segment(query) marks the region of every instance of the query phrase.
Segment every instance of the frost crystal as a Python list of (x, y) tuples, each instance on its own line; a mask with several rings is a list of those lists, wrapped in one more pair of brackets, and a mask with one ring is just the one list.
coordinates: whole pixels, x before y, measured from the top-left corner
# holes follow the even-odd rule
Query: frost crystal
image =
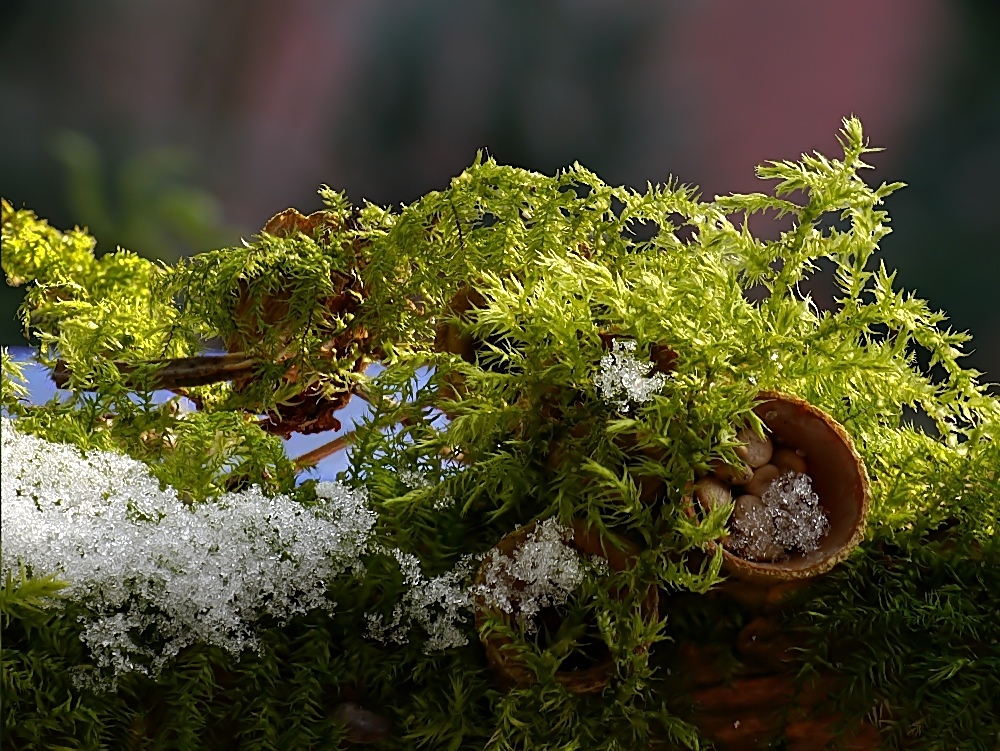
[(412, 490), (429, 487), (432, 483), (424, 472), (417, 470), (406, 468), (398, 470), (398, 477), (402, 483)]
[[(435, 484), (424, 471), (404, 468), (397, 473), (401, 482), (412, 491), (431, 487)], [(454, 507), (455, 503), (455, 499), (446, 493), (434, 500), (433, 507), (435, 510), (442, 511)]]
[(627, 412), (631, 406), (650, 400), (653, 394), (661, 389), (667, 381), (667, 375), (660, 373), (649, 375), (653, 365), (651, 362), (643, 362), (634, 356), (637, 346), (635, 341), (614, 339), (612, 343), (612, 351), (601, 358), (599, 371), (595, 379), (595, 383), (604, 399), (622, 412)]
[(543, 607), (564, 605), (584, 577), (583, 558), (569, 543), (573, 535), (573, 529), (559, 525), (556, 519), (552, 518), (540, 523), (508, 557), (493, 548), (487, 556), (482, 572), (484, 581), (472, 588), (472, 595), (483, 598), (487, 605), (509, 614), (519, 615), (529, 633), (538, 629), (532, 619)]
[(2, 504), (0, 577), (24, 563), (33, 577), (55, 572), (70, 585), (62, 593), (90, 609), (81, 638), (89, 646), (98, 668), (111, 668), (113, 688), (119, 674), (133, 670), (154, 675), (185, 646), (198, 642), (219, 646), (235, 653), (257, 644), (251, 625), (264, 611), (280, 619), (335, 605), (326, 598), (327, 582), (359, 564), (376, 520), (363, 493), (329, 481), (315, 486), (320, 505), (309, 509), (287, 496), (266, 497), (259, 487), (220, 496), (216, 501), (190, 507), (181, 502), (173, 488), (163, 488), (144, 464), (121, 455), (96, 450), (83, 455), (78, 449), (20, 433), (10, 419), (2, 418)]
[(811, 552), (819, 548), (819, 542), (829, 529), (829, 522), (819, 504), (819, 498), (812, 489), (811, 478), (806, 474), (789, 471), (772, 481), (767, 490), (762, 494), (762, 500), (771, 517), (774, 530), (774, 538), (777, 543), (787, 550), (797, 549), (803, 552)]
[(425, 654), (466, 645), (469, 640), (461, 628), (467, 623), (472, 600), (466, 586), (472, 574), (472, 556), (464, 556), (452, 570), (436, 577), (428, 578), (424, 576), (418, 559), (413, 555), (393, 548), (387, 552), (395, 557), (409, 589), (394, 607), (390, 621), (385, 623), (380, 614), (367, 614), (369, 637), (384, 642), (388, 640), (401, 644), (408, 643), (408, 631), (415, 622), (429, 635), (422, 648)]
[[(464, 556), (452, 570), (433, 578), (424, 576), (418, 557), (395, 548), (382, 551), (396, 558), (408, 589), (386, 620), (381, 614), (366, 614), (369, 637), (383, 642), (408, 643), (410, 629), (417, 625), (429, 635), (422, 649), (426, 654), (468, 644), (468, 638), (462, 629), (469, 622), (475, 596), (482, 596), (489, 605), (509, 613), (518, 612), (525, 618), (528, 631), (537, 628), (530, 620), (543, 606), (564, 604), (583, 578), (583, 558), (568, 543), (572, 536), (572, 529), (560, 526), (554, 518), (538, 525), (515, 552), (513, 558), (499, 555), (495, 550), (487, 555), (484, 584), (469, 586), (475, 560), (472, 556)], [(606, 569), (607, 561), (598, 557), (594, 565), (599, 570)]]
[(796, 550), (806, 553), (818, 550), (820, 541), (829, 530), (829, 521), (819, 503), (819, 498), (813, 490), (810, 477), (805, 474), (789, 471), (772, 481), (761, 497), (759, 505), (750, 506), (740, 518), (734, 517), (729, 545), (742, 555), (752, 560), (775, 560), (774, 551), (786, 553)]

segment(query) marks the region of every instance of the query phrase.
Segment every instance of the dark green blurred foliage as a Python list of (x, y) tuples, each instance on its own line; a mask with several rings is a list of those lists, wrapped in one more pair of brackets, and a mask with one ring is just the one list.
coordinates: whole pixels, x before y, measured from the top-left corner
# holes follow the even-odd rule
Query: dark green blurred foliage
[[(405, 6), (385, 5), (378, 15), (362, 57), (337, 150), (347, 158), (359, 179), (352, 191), (378, 203), (412, 199), (426, 190), (427, 163), (434, 158), (455, 159), (455, 164), (441, 166), (450, 175), (464, 167), (470, 154), (486, 145), (497, 160), (549, 173), (577, 161), (615, 181), (633, 151), (640, 109), (635, 104), (645, 94), (640, 82), (660, 28), (673, 11), (668, 4), (648, 2), (583, 4), (573, 8), (559, 3), (498, 0), (473, 4), (443, 0)], [(460, 69), (448, 64), (457, 49), (464, 61)], [(670, 123), (662, 123), (661, 138), (670, 139)], [(466, 143), (468, 154), (450, 146)], [(476, 38), (461, 41), (471, 28)]]
[(138, 154), (124, 162), (114, 175), (108, 175), (109, 167), (94, 141), (77, 132), (60, 131), (51, 138), (51, 152), (65, 166), (67, 202), (77, 223), (86, 227), (92, 235), (100, 239), (99, 251), (107, 252), (119, 247), (130, 250), (146, 258), (174, 261), (183, 255), (224, 245), (234, 239), (234, 232), (225, 227), (219, 202), (209, 193), (189, 182), (197, 159), (190, 150), (179, 147), (161, 147)]
[(988, 371), (986, 381), (997, 381), (1000, 374), (1000, 316), (996, 304), (996, 288), (1000, 273), (1000, 132), (1000, 45), (996, 44), (1000, 21), (1000, 4), (986, 0), (969, 0), (956, 4), (962, 12), (961, 40), (956, 44), (958, 59), (929, 117), (921, 125), (899, 175), (909, 186), (893, 197), (894, 235), (884, 243), (888, 265), (899, 267), (901, 284), (921, 291), (935, 307), (949, 311), (950, 323), (956, 329), (973, 331), (979, 346), (966, 365)]
[[(161, 147), (138, 153), (122, 162), (117, 168), (92, 139), (78, 132), (63, 130), (52, 135), (50, 145), (51, 154), (65, 167), (65, 196), (74, 222), (99, 240), (97, 256), (120, 249), (130, 250), (145, 258), (172, 262), (183, 256), (227, 245), (237, 241), (237, 231), (225, 225), (220, 204), (215, 197), (192, 182), (197, 156), (188, 149), (180, 147)], [(12, 289), (5, 283), (0, 294), (0, 340), (16, 344), (25, 341), (17, 323), (16, 310), (23, 298), (23, 292)]]

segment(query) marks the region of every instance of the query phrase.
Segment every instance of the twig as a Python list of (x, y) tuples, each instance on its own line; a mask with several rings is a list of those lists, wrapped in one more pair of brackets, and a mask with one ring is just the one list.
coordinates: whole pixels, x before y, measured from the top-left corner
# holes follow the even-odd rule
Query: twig
[(352, 444), (356, 439), (356, 435), (355, 431), (349, 431), (331, 441), (320, 446), (300, 456), (294, 460), (295, 469), (302, 469), (314, 466), (327, 457), (332, 455)]
[[(198, 356), (147, 361), (144, 365), (158, 365), (163, 366), (143, 382), (128, 377), (138, 369), (138, 364), (116, 361), (112, 363), (125, 377), (126, 384), (130, 387), (140, 387), (156, 389), (173, 389), (200, 386), (250, 375), (259, 365), (259, 360), (249, 357), (243, 353), (233, 353), (220, 356)], [(51, 376), (57, 388), (64, 388), (68, 383), (72, 373), (64, 360), (57, 360)]]

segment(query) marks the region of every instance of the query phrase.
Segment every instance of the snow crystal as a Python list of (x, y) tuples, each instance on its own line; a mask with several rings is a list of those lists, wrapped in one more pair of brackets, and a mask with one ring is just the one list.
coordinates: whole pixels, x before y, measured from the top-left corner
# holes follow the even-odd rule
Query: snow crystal
[(649, 401), (654, 393), (661, 389), (667, 381), (667, 375), (660, 373), (649, 375), (654, 363), (641, 360), (634, 356), (637, 346), (635, 341), (613, 339), (612, 344), (612, 351), (601, 358), (599, 371), (595, 379), (595, 383), (604, 399), (622, 412), (627, 412), (633, 405)]
[(404, 645), (409, 640), (408, 631), (416, 623), (429, 635), (422, 648), (425, 654), (466, 645), (469, 640), (461, 628), (468, 623), (472, 602), (467, 586), (472, 573), (473, 556), (464, 556), (453, 569), (437, 577), (429, 578), (424, 576), (417, 556), (395, 549), (385, 551), (396, 558), (408, 589), (394, 608), (388, 623), (378, 614), (366, 614), (369, 637), (384, 642), (391, 641)]
[(806, 474), (790, 471), (773, 480), (762, 496), (762, 500), (771, 517), (775, 541), (787, 550), (797, 549), (803, 552), (811, 552), (818, 549), (820, 541), (829, 530), (829, 522), (819, 503), (819, 498), (812, 488), (811, 478)]
[(819, 498), (813, 490), (811, 478), (806, 474), (789, 471), (772, 481), (762, 495), (759, 504), (747, 505), (744, 513), (738, 517), (734, 515), (732, 523), (732, 534), (728, 544), (737, 552), (752, 560), (773, 560), (776, 549), (786, 553), (796, 550), (806, 553), (817, 550), (821, 540), (829, 530), (829, 521), (819, 503)]
[(473, 595), (482, 597), (488, 606), (522, 618), (526, 629), (530, 633), (538, 628), (532, 619), (543, 607), (564, 605), (584, 577), (583, 558), (569, 543), (573, 535), (573, 530), (560, 524), (553, 518), (541, 522), (509, 556), (494, 549), (488, 553), (482, 571), (483, 582), (473, 587)]
[(101, 451), (87, 452), (20, 433), (11, 419), (2, 418), (2, 511), (0, 577), (24, 564), (33, 576), (55, 573), (70, 585), (62, 593), (90, 609), (81, 638), (90, 648), (98, 668), (111, 668), (113, 689), (121, 672), (137, 671), (154, 675), (185, 646), (198, 642), (219, 646), (235, 653), (258, 644), (251, 624), (264, 611), (281, 620), (317, 608), (333, 609), (326, 595), (327, 581), (358, 568), (376, 520), (364, 493), (330, 481), (315, 486), (319, 505), (308, 508), (286, 496), (267, 497), (258, 486), (191, 507), (181, 501), (172, 487), (163, 488), (146, 466), (125, 456)]
[(407, 468), (403, 468), (398, 471), (398, 476), (401, 482), (407, 487), (412, 490), (424, 488), (431, 486), (432, 484), (425, 472), (418, 470)]
[[(405, 486), (411, 490), (415, 490), (429, 488), (435, 484), (425, 472), (421, 470), (416, 470), (407, 468), (399, 469), (397, 474), (400, 480)], [(453, 497), (446, 493), (435, 499), (433, 506), (434, 510), (441, 511), (449, 509), (454, 507), (456, 502)]]
[[(413, 554), (394, 549), (382, 550), (395, 558), (408, 588), (387, 619), (377, 613), (366, 614), (369, 637), (382, 642), (408, 643), (413, 626), (419, 626), (428, 636), (422, 651), (429, 653), (468, 644), (464, 628), (469, 623), (475, 597), (482, 597), (489, 606), (524, 617), (529, 632), (538, 628), (530, 619), (545, 606), (564, 604), (582, 580), (585, 561), (579, 553), (568, 544), (573, 534), (572, 529), (560, 526), (554, 518), (538, 524), (509, 558), (492, 549), (484, 561), (484, 583), (470, 586), (475, 560), (472, 556), (464, 556), (453, 569), (437, 577), (428, 577), (423, 573), (419, 559)], [(607, 570), (607, 560), (597, 557), (593, 563), (596, 570)]]

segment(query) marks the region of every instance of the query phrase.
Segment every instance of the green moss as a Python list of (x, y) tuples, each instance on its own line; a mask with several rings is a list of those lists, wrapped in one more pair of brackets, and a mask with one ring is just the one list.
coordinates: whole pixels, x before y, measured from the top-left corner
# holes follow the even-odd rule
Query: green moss
[[(323, 225), (311, 232), (269, 234), (162, 268), (125, 253), (93, 259), (93, 242), (79, 231), (65, 235), (4, 203), (4, 269), (11, 283), (32, 283), (24, 311), (50, 362), (61, 357), (73, 371), (73, 398), (31, 408), (18, 401), (13, 371), (4, 359), (4, 403), (25, 431), (88, 448), (114, 448), (148, 463), (159, 478), (199, 501), (246, 482), (293, 493), (294, 470), (254, 415), (295, 404), (307, 394), (363, 393), (373, 409), (357, 433), (345, 482), (369, 491), (380, 545), (416, 556), (427, 577), (446, 572), (468, 555), (482, 555), (518, 525), (546, 517), (586, 520), (609, 539), (618, 534), (642, 549), (633, 567), (587, 580), (592, 599), (570, 605), (569, 618), (588, 614), (614, 658), (615, 676), (601, 695), (573, 696), (554, 676), (580, 642), (554, 647), (542, 637), (510, 632), (538, 683), (506, 692), (496, 686), (470, 618), (467, 646), (425, 655), (426, 632), (415, 626), (407, 643), (369, 639), (367, 613), (389, 618), (408, 588), (393, 557), (375, 548), (364, 579), (329, 582), (335, 615), (314, 613), (266, 630), (261, 653), (235, 657), (192, 646), (158, 680), (129, 676), (112, 695), (71, 690), (67, 675), (89, 665), (73, 636), (72, 608), (38, 617), (16, 616), (5, 602), (4, 737), (13, 747), (136, 748), (334, 748), (345, 732), (334, 711), (341, 701), (359, 701), (391, 718), (395, 730), (382, 748), (597, 749), (706, 746), (690, 719), (674, 643), (731, 641), (750, 615), (717, 594), (721, 558), (703, 556), (703, 545), (723, 534), (729, 507), (695, 525), (684, 512), (689, 485), (716, 460), (735, 461), (735, 426), (760, 423), (751, 410), (761, 389), (795, 394), (830, 413), (852, 436), (872, 478), (872, 503), (864, 545), (804, 596), (786, 623), (806, 644), (794, 663), (803, 675), (831, 669), (843, 679), (834, 700), (850, 719), (873, 718), (894, 746), (993, 749), (1000, 733), (1000, 707), (990, 685), (1000, 665), (1000, 529), (1000, 404), (960, 362), (967, 336), (943, 328), (944, 316), (900, 289), (875, 256), (890, 221), (881, 204), (900, 184), (867, 185), (860, 175), (868, 149), (858, 120), (849, 119), (841, 132), (842, 159), (811, 156), (758, 169), (775, 190), (702, 201), (692, 189), (672, 184), (639, 191), (608, 186), (578, 164), (550, 178), (480, 158), (449, 186), (397, 211), (367, 205), (356, 209), (328, 188)], [(220, 340), (260, 361), (248, 383), (191, 387), (204, 409), (193, 415), (155, 404), (124, 376), (122, 366), (192, 354), (203, 340)], [(676, 354), (661, 390), (629, 411), (606, 402), (595, 383), (609, 334), (635, 341), (641, 360), (668, 349)], [(820, 311), (800, 288), (823, 265), (833, 266), (837, 298), (832, 310)], [(760, 240), (748, 228), (759, 215), (785, 217), (776, 239)], [(650, 622), (642, 603), (651, 585), (661, 591), (663, 622)], [(426, 482), (406, 482), (403, 471), (420, 471)], [(385, 367), (375, 378), (363, 372), (375, 360)], [(427, 366), (434, 370), (422, 387), (414, 379)], [(309, 504), (310, 483), (295, 491)], [(484, 628), (508, 628), (495, 617)]]

